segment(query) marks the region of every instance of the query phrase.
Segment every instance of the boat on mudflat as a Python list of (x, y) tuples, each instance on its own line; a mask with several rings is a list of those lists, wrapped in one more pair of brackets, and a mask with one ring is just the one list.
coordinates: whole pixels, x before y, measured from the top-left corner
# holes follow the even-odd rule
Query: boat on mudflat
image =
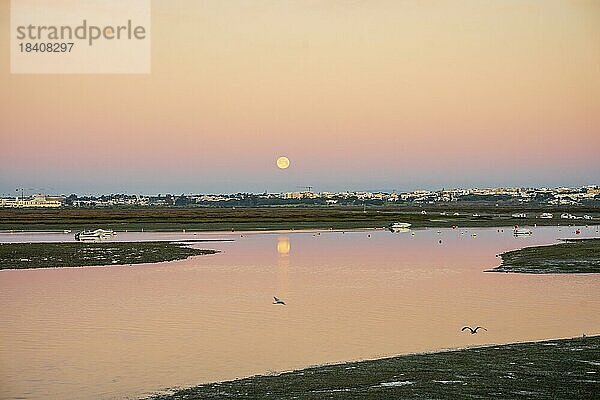
[(92, 240), (99, 240), (106, 239), (117, 234), (111, 230), (97, 229), (93, 231), (83, 231), (75, 233), (75, 239), (79, 241)]

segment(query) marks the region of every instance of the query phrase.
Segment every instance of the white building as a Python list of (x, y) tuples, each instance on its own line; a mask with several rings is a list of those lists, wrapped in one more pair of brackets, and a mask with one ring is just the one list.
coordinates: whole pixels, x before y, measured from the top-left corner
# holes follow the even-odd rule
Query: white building
[(54, 208), (59, 207), (62, 205), (61, 201), (56, 198), (49, 198), (44, 195), (37, 194), (33, 196), (26, 198), (18, 198), (0, 199), (0, 207), (25, 208)]

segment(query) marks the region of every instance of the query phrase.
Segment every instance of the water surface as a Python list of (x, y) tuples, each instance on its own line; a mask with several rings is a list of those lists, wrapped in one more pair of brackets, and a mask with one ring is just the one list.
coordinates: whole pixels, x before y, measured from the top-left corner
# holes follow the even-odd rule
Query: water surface
[[(118, 240), (235, 239), (231, 242), (197, 243), (194, 247), (219, 249), (222, 253), (168, 263), (121, 266), (0, 271), (0, 399), (108, 399), (135, 398), (166, 388), (305, 367), (309, 365), (484, 344), (534, 340), (600, 333), (600, 276), (590, 274), (541, 276), (482, 272), (499, 264), (496, 253), (529, 245), (554, 243), (557, 238), (575, 237), (574, 227), (539, 227), (531, 237), (514, 238), (508, 229), (429, 229), (396, 235), (386, 231), (243, 233), (194, 234), (190, 233), (119, 233)], [(71, 240), (63, 234), (0, 234), (0, 241), (50, 241)], [(459, 332), (465, 324), (486, 326), (489, 331), (474, 335)], [(598, 236), (597, 227), (581, 227), (580, 237)], [(274, 294), (287, 302), (286, 306), (271, 305)]]

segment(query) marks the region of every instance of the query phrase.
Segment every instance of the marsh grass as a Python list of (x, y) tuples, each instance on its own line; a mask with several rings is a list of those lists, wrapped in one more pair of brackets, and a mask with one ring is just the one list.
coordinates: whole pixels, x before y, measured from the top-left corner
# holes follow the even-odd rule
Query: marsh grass
[(501, 254), (502, 260), (502, 265), (486, 272), (509, 272), (539, 274), (558, 273), (600, 273), (600, 239), (596, 238), (595, 239), (573, 240), (566, 240), (562, 243), (544, 246), (527, 247), (522, 249), (506, 252)]
[(212, 254), (217, 251), (192, 248), (183, 243), (161, 242), (87, 242), (65, 243), (0, 243), (0, 269), (21, 269), (36, 268), (92, 266), (153, 263), (184, 259), (194, 255)]
[[(311, 228), (330, 229), (345, 229), (382, 227), (394, 222), (409, 222), (415, 227), (450, 227), (454, 225), (465, 227), (488, 227), (520, 225), (555, 225), (575, 222), (556, 219), (515, 219), (510, 215), (518, 209), (493, 207), (482, 208), (472, 207), (454, 207), (449, 205), (425, 207), (373, 206), (365, 208), (359, 207), (337, 207), (315, 206), (291, 207), (244, 207), (228, 208), (206, 207), (119, 207), (109, 208), (0, 209), (0, 230), (73, 230), (94, 229), (101, 225), (104, 229), (123, 230), (162, 230), (174, 231), (183, 229), (209, 231), (295, 229)], [(543, 211), (554, 211), (543, 208), (528, 210), (528, 215), (533, 216)], [(597, 211), (583, 209), (578, 211), (592, 213), (596, 218), (600, 216)], [(421, 213), (424, 209), (428, 210), (426, 215)], [(481, 217), (472, 217), (476, 212)]]

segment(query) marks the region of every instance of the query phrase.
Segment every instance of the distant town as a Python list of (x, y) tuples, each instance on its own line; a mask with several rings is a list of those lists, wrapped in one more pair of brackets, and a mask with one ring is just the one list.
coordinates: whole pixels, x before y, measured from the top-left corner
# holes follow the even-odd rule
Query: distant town
[(459, 203), (463, 204), (476, 203), (503, 206), (533, 205), (564, 206), (600, 206), (600, 185), (592, 185), (575, 188), (562, 187), (554, 188), (488, 188), (421, 190), (406, 192), (372, 192), (368, 191), (328, 192), (317, 192), (308, 187), (302, 191), (275, 193), (196, 194), (168, 194), (148, 195), (126, 194), (110, 194), (95, 196), (81, 196), (76, 194), (57, 196), (42, 194), (27, 195), (23, 191), (13, 198), (0, 198), (0, 207), (21, 208), (95, 207), (137, 206), (142, 207), (154, 206), (169, 207), (201, 206), (210, 207), (248, 207), (298, 205), (333, 206), (375, 206), (398, 205), (420, 205), (444, 203)]

